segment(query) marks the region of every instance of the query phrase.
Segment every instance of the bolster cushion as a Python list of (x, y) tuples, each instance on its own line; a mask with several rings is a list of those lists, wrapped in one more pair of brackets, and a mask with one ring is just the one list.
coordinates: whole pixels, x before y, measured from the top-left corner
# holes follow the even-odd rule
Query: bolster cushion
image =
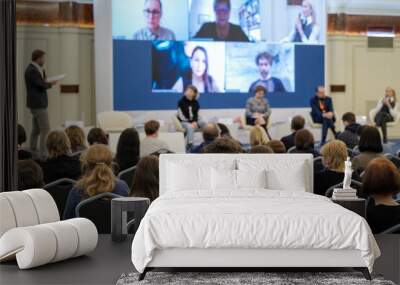
[(13, 228), (6, 232), (0, 239), (0, 261), (4, 261), (16, 258), (18, 265), (20, 269), (27, 269), (62, 260), (86, 254), (95, 249), (98, 239), (98, 235), (96, 227), (90, 220), (82, 218), (76, 218), (68, 220), (33, 226)]

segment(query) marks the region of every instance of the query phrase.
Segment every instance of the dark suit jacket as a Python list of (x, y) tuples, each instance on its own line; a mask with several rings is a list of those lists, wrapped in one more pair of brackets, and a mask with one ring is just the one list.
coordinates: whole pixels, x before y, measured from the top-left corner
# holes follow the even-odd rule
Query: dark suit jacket
[(295, 136), (296, 132), (293, 132), (292, 134), (285, 136), (281, 138), (281, 142), (285, 145), (286, 150), (290, 149), (291, 147), (295, 146)]
[(27, 107), (31, 109), (40, 109), (47, 108), (48, 104), (47, 89), (51, 88), (51, 84), (46, 82), (42, 76), (40, 72), (33, 64), (29, 64), (25, 72), (25, 81), (27, 93)]
[[(322, 115), (322, 111), (320, 109), (318, 96), (314, 96), (314, 97), (310, 99), (311, 112), (311, 116), (313, 120), (314, 123), (322, 123), (323, 119)], [(325, 111), (328, 112), (334, 112), (334, 110), (332, 100), (330, 97), (326, 96), (323, 100), (324, 100), (325, 107)], [(335, 118), (333, 118), (333, 121), (335, 121)]]

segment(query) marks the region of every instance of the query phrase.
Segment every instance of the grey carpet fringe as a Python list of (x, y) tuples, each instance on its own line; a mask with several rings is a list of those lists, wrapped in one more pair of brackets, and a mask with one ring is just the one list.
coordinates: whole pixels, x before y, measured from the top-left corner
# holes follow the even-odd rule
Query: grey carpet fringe
[(166, 284), (177, 285), (190, 284), (237, 285), (255, 284), (280, 285), (297, 285), (301, 284), (332, 285), (356, 285), (360, 284), (377, 285), (396, 285), (393, 282), (384, 280), (382, 276), (372, 275), (373, 281), (366, 280), (361, 273), (357, 272), (268, 272), (148, 272), (144, 280), (138, 281), (139, 273), (132, 273), (122, 274), (116, 285), (132, 285), (137, 284), (141, 285), (154, 284), (161, 285)]

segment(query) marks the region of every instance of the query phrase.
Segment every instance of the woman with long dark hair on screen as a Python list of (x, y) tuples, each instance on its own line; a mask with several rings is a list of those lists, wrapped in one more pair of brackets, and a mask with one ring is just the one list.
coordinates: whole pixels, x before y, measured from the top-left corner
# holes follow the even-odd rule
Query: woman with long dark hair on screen
[(396, 94), (394, 89), (388, 86), (385, 91), (384, 97), (380, 100), (379, 100), (375, 109), (376, 110), (376, 114), (374, 118), (376, 125), (382, 129), (383, 141), (385, 143), (387, 143), (387, 123), (392, 122), (400, 115), (399, 104), (396, 99)]
[(310, 0), (304, 0), (302, 3), (302, 11), (298, 15), (293, 29), (289, 35), (282, 40), (282, 42), (299, 42), (311, 44), (315, 44), (319, 42), (320, 34), (320, 29), (318, 24), (317, 24), (315, 12), (314, 8)]
[(172, 89), (178, 92), (183, 92), (183, 90), (186, 90), (187, 86), (191, 85), (195, 86), (200, 93), (206, 92), (204, 93), (220, 92), (219, 88), (216, 83), (215, 79), (211, 78), (213, 77), (208, 74), (209, 65), (207, 52), (205, 48), (201, 46), (196, 46), (193, 50), (191, 54), (190, 61), (190, 70), (184, 73), (177, 81), (174, 85)]

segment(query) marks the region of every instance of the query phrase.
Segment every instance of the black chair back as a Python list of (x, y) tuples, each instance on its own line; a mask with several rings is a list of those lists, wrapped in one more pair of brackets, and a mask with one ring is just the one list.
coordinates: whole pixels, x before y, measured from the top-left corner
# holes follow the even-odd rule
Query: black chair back
[(384, 156), (392, 162), (394, 163), (398, 170), (399, 169), (400, 171), (400, 158), (397, 157), (391, 154), (385, 154)]
[(136, 166), (134, 166), (129, 168), (128, 168), (122, 171), (118, 174), (118, 178), (124, 181), (125, 181), (129, 188), (130, 189), (132, 188), (134, 173), (135, 175)]
[(322, 156), (320, 156), (315, 158), (314, 158), (313, 162), (314, 168), (314, 173), (317, 173), (322, 171), (326, 168), (325, 167), (323, 163)]
[(76, 217), (83, 217), (88, 219), (92, 221), (95, 225), (99, 234), (111, 234), (111, 202), (112, 198), (119, 198), (123, 196), (112, 193), (107, 192), (89, 198), (79, 203), (75, 209)]
[(70, 190), (75, 186), (76, 182), (75, 180), (67, 178), (62, 178), (48, 184), (43, 187), (46, 191), (50, 193), (56, 204), (60, 215), (60, 219), (62, 219), (66, 203)]

